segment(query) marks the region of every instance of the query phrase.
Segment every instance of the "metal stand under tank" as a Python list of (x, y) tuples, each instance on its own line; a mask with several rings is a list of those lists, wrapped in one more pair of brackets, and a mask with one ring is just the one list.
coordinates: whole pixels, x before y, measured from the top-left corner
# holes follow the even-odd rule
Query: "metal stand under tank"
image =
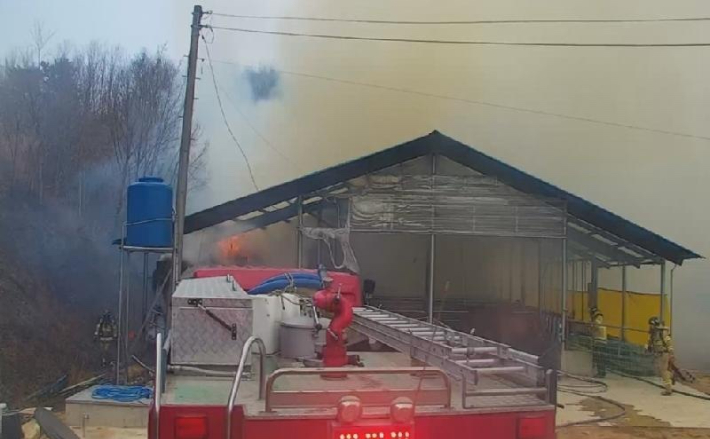
[[(148, 304), (148, 260), (150, 254), (172, 254), (173, 248), (154, 248), (126, 246), (119, 246), (120, 251), (119, 274), (118, 325), (118, 334), (115, 367), (115, 374), (116, 384), (121, 384), (121, 375), (125, 376), (128, 365), (138, 342), (147, 329), (148, 320), (152, 317), (150, 313), (154, 309), (161, 297), (161, 292), (164, 286), (158, 288), (152, 302)], [(141, 299), (142, 303), (141, 325), (134, 338), (130, 341), (131, 326), (130, 328), (132, 309), (131, 284), (130, 265), (132, 253), (141, 253), (143, 261), (141, 273), (142, 285)]]
[(103, 427), (126, 428), (146, 428), (148, 423), (150, 404), (150, 400), (146, 399), (131, 401), (100, 400), (92, 397), (93, 390), (99, 386), (92, 386), (66, 399), (65, 404), (65, 423), (71, 427)]

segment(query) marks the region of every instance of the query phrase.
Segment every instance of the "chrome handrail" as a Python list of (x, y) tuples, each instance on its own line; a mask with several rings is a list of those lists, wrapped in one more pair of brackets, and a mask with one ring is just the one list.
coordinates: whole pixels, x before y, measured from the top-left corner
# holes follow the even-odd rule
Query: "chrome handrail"
[(160, 409), (161, 405), (160, 400), (162, 395), (163, 377), (164, 373), (163, 362), (163, 334), (159, 331), (156, 336), (156, 358), (155, 375), (154, 396), (153, 394), (154, 402), (155, 437), (155, 439), (159, 439), (159, 433)]
[[(270, 375), (266, 385), (266, 389), (265, 412), (274, 412), (273, 396), (274, 394), (274, 384), (277, 379), (285, 375), (296, 375), (300, 376), (338, 374), (349, 375), (385, 375), (408, 374), (434, 374), (439, 376), (442, 380), (444, 386), (443, 390), (446, 396), (443, 406), (446, 408), (451, 408), (451, 403), (452, 387), (449, 376), (439, 368), (431, 367), (390, 367), (374, 368), (330, 367), (332, 368), (291, 368), (279, 369)], [(325, 389), (323, 393), (329, 393)]]
[(243, 347), (237, 371), (234, 378), (231, 389), (227, 406), (227, 418), (226, 439), (231, 439), (232, 421), (232, 414), (239, 387), (246, 363), (247, 359), (251, 353), (252, 346), (255, 342), (259, 348), (260, 359), (259, 372), (259, 399), (264, 399), (265, 383), (265, 367), (266, 351), (264, 343), (261, 339), (255, 336), (250, 336), (245, 343)]

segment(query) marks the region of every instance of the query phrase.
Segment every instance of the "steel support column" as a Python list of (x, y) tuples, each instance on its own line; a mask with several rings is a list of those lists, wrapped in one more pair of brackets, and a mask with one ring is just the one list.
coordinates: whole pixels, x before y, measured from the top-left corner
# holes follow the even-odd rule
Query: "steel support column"
[[(124, 329), (123, 326), (124, 311), (123, 313), (124, 293), (124, 262), (125, 252), (121, 249), (119, 249), (119, 254), (120, 258), (119, 263), (119, 280), (118, 315), (118, 322), (117, 320), (118, 330), (116, 347), (115, 378), (115, 384), (120, 386), (120, 375), (121, 353), (121, 346), (124, 338), (122, 334)], [(123, 236), (125, 236), (125, 226)]]
[(121, 367), (123, 371), (123, 376), (126, 380), (129, 361), (129, 354), (128, 349), (129, 343), (128, 336), (130, 332), (131, 314), (131, 298), (130, 300), (131, 292), (131, 252), (126, 252), (126, 268), (125, 295), (124, 321), (122, 345), (120, 348), (123, 354), (123, 363)]
[(520, 252), (521, 252), (519, 260), (520, 260), (519, 268), (520, 270), (520, 301), (523, 306), (527, 306), (527, 296), (528, 290), (527, 285), (526, 266), (525, 264), (527, 252), (526, 249), (526, 241), (521, 246)]
[(435, 249), (436, 245), (435, 224), (435, 186), (436, 164), (436, 154), (431, 154), (431, 200), (432, 204), (431, 215), (431, 232), (430, 239), (428, 281), (427, 304), (427, 316), (429, 324), (434, 322), (434, 298), (435, 264)]
[(543, 242), (539, 238), (537, 242), (538, 246), (538, 306), (538, 312), (542, 311), (543, 299), (543, 250), (542, 246)]
[(298, 269), (303, 268), (303, 236), (302, 232), (303, 222), (303, 199), (300, 195), (297, 199), (297, 265)]
[(578, 261), (571, 255), (567, 256), (572, 258), (569, 262), (571, 272), (568, 272), (568, 290), (570, 294), (569, 298), (571, 298), (571, 303), (568, 303), (568, 307), (571, 307), (571, 314), (573, 319), (577, 319), (578, 317), (576, 313), (577, 307), (577, 293), (576, 295), (578, 278), (577, 274), (578, 266)]
[(435, 258), (436, 235), (431, 233), (430, 238), (429, 261), (428, 291), (427, 298), (427, 304), (428, 322), (433, 324), (434, 316), (434, 298)]
[(515, 258), (514, 253), (514, 246), (511, 241), (508, 246), (509, 250), (509, 267), (508, 274), (509, 302), (511, 305), (514, 301), (514, 295), (513, 291), (514, 281), (513, 283), (514, 272), (513, 271)]
[(567, 295), (568, 289), (567, 280), (567, 238), (562, 238), (562, 245), (561, 268), (562, 273), (561, 298), (561, 308), (560, 339), (564, 343), (566, 339), (566, 330), (567, 308)]
[(145, 321), (148, 311), (148, 263), (148, 258), (149, 254), (147, 252), (143, 254), (143, 270), (142, 277), (143, 275), (142, 294), (141, 319), (141, 324)]
[[(316, 258), (317, 260), (316, 267), (320, 267), (322, 263), (322, 240), (318, 239), (317, 242), (317, 253)], [(322, 227), (322, 223), (323, 211), (322, 203), (319, 203), (319, 207), (317, 211), (317, 227)]]
[(622, 271), (621, 273), (622, 279), (622, 288), (621, 321), (621, 337), (622, 341), (626, 341), (627, 312), (627, 269), (626, 265), (621, 267)]
[(598, 277), (599, 267), (595, 260), (590, 261), (591, 265), (590, 281), (588, 301), (588, 308), (590, 309), (593, 307), (598, 307)]
[(587, 261), (583, 261), (581, 268), (582, 284), (582, 293), (583, 293), (582, 297), (581, 316), (581, 320), (584, 321), (585, 317), (585, 310), (584, 295), (586, 292), (587, 301), (589, 301), (589, 286), (587, 282)]
[(665, 311), (666, 305), (665, 307), (666, 291), (665, 287), (666, 281), (666, 273), (665, 260), (660, 263), (660, 314), (659, 318), (665, 326)]
[(670, 333), (673, 334), (673, 326), (674, 318), (673, 314), (674, 310), (674, 271), (679, 265), (674, 264), (670, 271), (670, 308), (669, 312), (670, 322)]

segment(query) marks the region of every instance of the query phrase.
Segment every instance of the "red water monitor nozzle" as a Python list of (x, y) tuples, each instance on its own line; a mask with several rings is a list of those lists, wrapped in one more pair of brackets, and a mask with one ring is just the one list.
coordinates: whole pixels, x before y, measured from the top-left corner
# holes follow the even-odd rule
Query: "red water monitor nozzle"
[(313, 298), (313, 302), (318, 309), (333, 313), (334, 317), (326, 331), (326, 344), (323, 350), (323, 365), (326, 367), (342, 367), (348, 364), (348, 359), (345, 336), (345, 330), (351, 323), (353, 319), (353, 310), (352, 305), (349, 300), (341, 295), (339, 291), (332, 291), (332, 280), (326, 276), (323, 280), (324, 285), (324, 289), (317, 292)]

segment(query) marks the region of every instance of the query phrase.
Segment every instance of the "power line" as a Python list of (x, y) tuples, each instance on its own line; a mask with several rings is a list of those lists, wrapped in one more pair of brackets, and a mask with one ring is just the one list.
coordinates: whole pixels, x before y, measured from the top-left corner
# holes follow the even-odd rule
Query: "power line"
[(232, 98), (222, 85), (218, 81), (218, 86), (232, 106), (241, 116), (245, 122), (252, 130), (271, 150), (275, 152), (281, 157), (289, 164), (293, 164), (293, 159), (288, 156), (277, 148), (255, 127), (250, 121), (245, 114)]
[(281, 31), (270, 31), (235, 27), (213, 26), (208, 27), (212, 29), (257, 34), (324, 39), (365, 41), (410, 43), (423, 44), (456, 45), (504, 46), (527, 46), (550, 47), (608, 47), (631, 48), (656, 47), (706, 47), (710, 46), (710, 42), (688, 43), (570, 43), (548, 42), (519, 42), (497, 41), (449, 40), (441, 40), (406, 38), (368, 37), (363, 36), (320, 34), (289, 32)]
[(444, 21), (390, 20), (368, 19), (355, 19), (323, 17), (285, 16), (264, 16), (237, 14), (213, 13), (214, 16), (245, 19), (272, 20), (305, 21), (349, 23), (384, 24), (397, 25), (467, 25), (490, 24), (534, 24), (557, 23), (647, 23), (670, 22), (693, 22), (710, 21), (710, 17), (679, 17), (647, 19), (519, 19), (497, 20), (452, 20)]
[(211, 56), (207, 42), (202, 34), (201, 36), (205, 44), (205, 49), (216, 96), (221, 115), (224, 123), (231, 137), (237, 146), (243, 157), (247, 167), (251, 181), (257, 192), (259, 188), (256, 182), (250, 162), (244, 150), (232, 130), (228, 122), (223, 106), (220, 95), (212, 62)]
[[(470, 99), (424, 92), (410, 89), (346, 80), (325, 76), (292, 71), (274, 69), (280, 73), (314, 79), (349, 85), (365, 87), (409, 94), (414, 95), (458, 102), (469, 104), (485, 106), (514, 111), (554, 117), (565, 119), (616, 127), (682, 137), (710, 141), (710, 136), (704, 136), (681, 132), (657, 129), (627, 124), (584, 117), (513, 106), (484, 101)], [(237, 64), (227, 61), (215, 60), (216, 63)]]

